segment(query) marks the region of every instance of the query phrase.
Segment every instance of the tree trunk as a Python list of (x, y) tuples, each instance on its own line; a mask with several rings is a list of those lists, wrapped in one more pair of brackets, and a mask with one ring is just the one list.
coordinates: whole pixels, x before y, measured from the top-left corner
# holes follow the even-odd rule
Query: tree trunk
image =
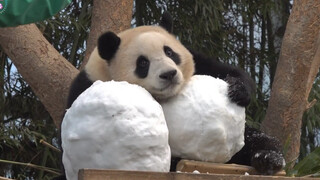
[(64, 113), (69, 86), (72, 80), (78, 73), (77, 69), (73, 66), (55, 50), (51, 44), (45, 39), (35, 24), (5, 28), (0, 28), (0, 44), (4, 51), (14, 63), (19, 72), (31, 87), (37, 96), (41, 101), (53, 119), (56, 125), (59, 126)]
[(97, 44), (97, 40), (100, 35), (105, 32), (110, 31), (118, 33), (131, 27), (132, 14), (133, 4), (133, 0), (119, 0), (115, 1), (109, 0), (94, 0), (93, 5), (93, 9), (92, 13), (90, 33), (87, 42), (87, 47), (85, 56), (81, 68), (82, 69), (87, 62), (91, 53)]
[(254, 80), (256, 79), (256, 60), (255, 58), (256, 54), (254, 44), (254, 15), (252, 13), (253, 10), (251, 10), (252, 8), (252, 2), (249, 2), (249, 12), (248, 16), (249, 32), (249, 54), (250, 66), (249, 66), (251, 78)]
[(269, 63), (270, 70), (269, 68), (270, 78), (270, 89), (273, 82), (277, 65), (278, 59), (280, 52), (281, 45), (283, 38), (286, 25), (287, 21), (288, 21), (288, 17), (290, 14), (289, 8), (290, 4), (289, 0), (273, 0), (274, 7), (272, 8), (268, 11), (267, 20), (267, 28), (268, 42), (268, 46), (269, 56), (271, 56), (271, 60), (270, 58)]
[(265, 16), (262, 15), (261, 20), (261, 41), (260, 45), (261, 49), (259, 55), (260, 60), (259, 63), (258, 81), (257, 89), (258, 93), (257, 93), (259, 101), (263, 102), (264, 101), (263, 90), (264, 70), (265, 72), (265, 56), (266, 38), (266, 21)]
[(309, 106), (308, 97), (320, 65), (320, 37), (319, 32), (320, 23), (319, 19), (320, 5), (319, 1), (307, 0), (309, 1), (296, 0), (293, 7), (286, 29), (282, 44), (279, 61), (277, 67), (274, 81), (272, 87), (271, 95), (266, 116), (262, 124), (262, 129), (269, 134), (278, 137), (281, 141), (283, 145), (288, 141), (288, 148), (286, 156), (287, 163), (296, 160), (299, 154), (302, 115)]

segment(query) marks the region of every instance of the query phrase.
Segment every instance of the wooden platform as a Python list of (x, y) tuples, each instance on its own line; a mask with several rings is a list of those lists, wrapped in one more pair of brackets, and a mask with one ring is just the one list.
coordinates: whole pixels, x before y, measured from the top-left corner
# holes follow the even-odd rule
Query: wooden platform
[(310, 179), (314, 180), (314, 178), (299, 178), (285, 177), (285, 172), (283, 171), (279, 173), (274, 176), (264, 176), (256, 175), (257, 173), (252, 167), (248, 166), (239, 165), (231, 164), (222, 164), (202, 162), (196, 161), (183, 160), (178, 163), (177, 168), (178, 173), (168, 172), (170, 173), (156, 172), (131, 171), (119, 170), (108, 170), (86, 169), (81, 169), (79, 172), (79, 180), (253, 180), (257, 179), (262, 180), (295, 180), (299, 179), (306, 180)]
[(255, 179), (264, 180), (295, 180), (299, 179), (306, 180), (314, 180), (314, 178), (294, 178), (279, 176), (269, 176), (247, 175), (237, 175), (215, 174), (205, 174), (183, 173), (172, 173), (150, 172), (134, 171), (112, 170), (99, 170), (87, 169), (83, 169), (79, 171), (79, 180), (257, 180)]

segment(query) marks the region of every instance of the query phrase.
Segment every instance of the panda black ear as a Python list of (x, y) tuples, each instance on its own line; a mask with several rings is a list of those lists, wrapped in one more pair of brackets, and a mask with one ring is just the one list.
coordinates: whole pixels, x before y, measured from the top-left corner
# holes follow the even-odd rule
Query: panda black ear
[(163, 14), (160, 22), (159, 25), (165, 29), (170, 33), (173, 33), (173, 22), (171, 14), (167, 11), (166, 10)]
[(117, 51), (119, 47), (121, 40), (115, 33), (111, 32), (106, 32), (99, 37), (98, 42), (98, 52), (101, 57), (106, 60), (109, 61), (111, 60)]

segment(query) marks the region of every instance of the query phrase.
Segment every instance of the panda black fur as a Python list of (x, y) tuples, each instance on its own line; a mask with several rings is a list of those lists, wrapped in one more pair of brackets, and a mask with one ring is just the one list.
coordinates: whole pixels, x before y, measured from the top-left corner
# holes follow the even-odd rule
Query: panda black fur
[[(241, 106), (247, 106), (254, 91), (254, 84), (250, 77), (242, 70), (226, 64), (221, 63), (212, 58), (209, 58), (193, 50), (187, 50), (172, 34), (172, 21), (171, 17), (168, 13), (164, 13), (160, 26), (145, 26), (139, 27), (125, 31), (117, 35), (111, 32), (108, 32), (100, 36), (97, 47), (93, 52), (84, 70), (80, 72), (71, 85), (67, 106), (69, 108), (73, 102), (81, 93), (92, 85), (94, 81), (99, 80), (105, 81), (112, 80), (124, 80), (141, 86), (145, 88), (158, 100), (164, 99), (173, 96), (178, 93), (183, 86), (190, 78), (193, 74), (208, 75), (222, 79), (229, 83), (229, 90), (228, 94), (231, 100)], [(281, 151), (281, 147), (278, 140), (252, 128), (246, 127), (245, 132), (245, 145), (242, 150), (232, 157), (229, 163), (234, 163), (253, 166), (262, 174), (272, 174), (280, 170), (284, 164), (284, 159)], [(175, 161), (180, 157), (173, 157), (172, 166), (174, 171)]]

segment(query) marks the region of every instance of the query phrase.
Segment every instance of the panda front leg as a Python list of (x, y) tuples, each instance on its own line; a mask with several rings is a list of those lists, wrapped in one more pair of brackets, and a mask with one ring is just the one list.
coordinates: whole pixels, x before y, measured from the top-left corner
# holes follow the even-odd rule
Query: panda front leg
[(255, 90), (255, 86), (253, 81), (247, 73), (240, 69), (236, 67), (226, 64), (222, 63), (218, 61), (214, 58), (209, 58), (198, 52), (189, 49), (189, 50), (193, 56), (193, 59), (195, 63), (195, 74), (202, 75), (209, 75), (216, 78), (219, 78), (229, 83), (229, 90), (228, 94), (231, 101), (243, 107), (247, 106), (250, 103), (251, 97)]
[(262, 132), (256, 129), (246, 126), (245, 131), (245, 146), (237, 153), (236, 153), (228, 163), (233, 163), (253, 166), (260, 174), (267, 175), (273, 175), (279, 171), (285, 166), (285, 162), (284, 157), (282, 152), (282, 148), (280, 142), (276, 138), (269, 136)]

